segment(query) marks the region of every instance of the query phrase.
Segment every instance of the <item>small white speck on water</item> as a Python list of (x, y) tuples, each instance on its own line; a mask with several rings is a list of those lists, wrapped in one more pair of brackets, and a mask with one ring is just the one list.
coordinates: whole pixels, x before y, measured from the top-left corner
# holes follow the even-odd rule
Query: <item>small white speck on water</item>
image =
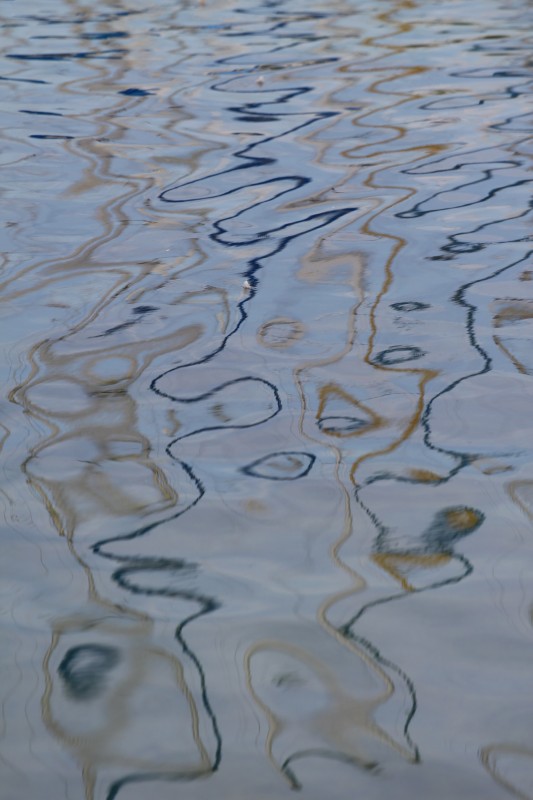
[(256, 84), (260, 86), (262, 86), (264, 83), (264, 78), (261, 74), (256, 80)]
[(247, 278), (243, 283), (243, 289), (247, 291), (250, 291), (252, 288), (252, 286), (249, 280)]

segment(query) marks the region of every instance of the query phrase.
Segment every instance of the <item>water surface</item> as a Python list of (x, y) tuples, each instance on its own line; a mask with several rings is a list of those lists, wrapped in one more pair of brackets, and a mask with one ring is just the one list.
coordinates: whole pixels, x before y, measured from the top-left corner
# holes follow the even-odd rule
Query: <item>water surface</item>
[(5, 0), (0, 10), (0, 127), (2, 134), (1, 405), (2, 593), (1, 800), (53, 798), (72, 800), (247, 800), (389, 798), (492, 800), (533, 797), (532, 709), (533, 421), (531, 396), (533, 311), (531, 3), (521, 0), (479, 2), (395, 0), (158, 1)]

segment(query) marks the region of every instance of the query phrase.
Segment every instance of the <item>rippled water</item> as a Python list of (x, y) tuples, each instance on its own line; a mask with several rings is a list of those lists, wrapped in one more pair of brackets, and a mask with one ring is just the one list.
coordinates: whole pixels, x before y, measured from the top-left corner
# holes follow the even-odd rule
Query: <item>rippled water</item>
[(300, 796), (314, 800), (414, 798), (481, 800), (533, 797), (532, 625), (533, 581), (533, 400), (532, 55), (533, 6), (525, 0), (418, 2), (414, 0), (269, 0), (259, 4), (220, 0), (143, 3), (139, 0), (4, 0), (1, 8), (2, 256), (0, 309), (3, 382), (0, 423), (3, 515), (0, 794), (3, 798), (261, 800)]

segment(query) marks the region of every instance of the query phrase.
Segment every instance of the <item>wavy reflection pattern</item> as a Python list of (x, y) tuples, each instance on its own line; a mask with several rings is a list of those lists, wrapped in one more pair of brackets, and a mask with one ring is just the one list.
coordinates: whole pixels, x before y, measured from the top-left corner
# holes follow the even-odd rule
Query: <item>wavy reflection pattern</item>
[(529, 98), (532, 82), (526, 3), (450, 4), (407, 2), (263, 2), (240, 7), (229, 0), (162, 2), (151, 9), (134, 0), (96, 4), (44, 0), (37, 11), (13, 2), (1, 10), (5, 204), (1, 278), (5, 384), (1, 444), (6, 543), (14, 567), (8, 597), (2, 709), (6, 797), (56, 796), (134, 800), (154, 791), (158, 798), (283, 797), (298, 789), (307, 797), (345, 799), (347, 790), (368, 798), (413, 796), (490, 798), (531, 796), (531, 724), (521, 708), (532, 687), (524, 666), (531, 629), (530, 596), (515, 578), (531, 560), (533, 506), (528, 388), (533, 368), (529, 345), (533, 318)]

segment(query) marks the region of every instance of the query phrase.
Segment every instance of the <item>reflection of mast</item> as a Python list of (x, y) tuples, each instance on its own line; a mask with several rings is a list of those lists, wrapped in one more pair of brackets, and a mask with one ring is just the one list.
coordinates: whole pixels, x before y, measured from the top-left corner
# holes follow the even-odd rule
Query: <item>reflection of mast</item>
[[(385, 425), (385, 420), (366, 403), (359, 400), (336, 382), (326, 381), (318, 386), (318, 408), (315, 415), (319, 431), (328, 437), (327, 444), (335, 455), (335, 477), (344, 500), (344, 523), (342, 532), (330, 549), (330, 556), (337, 567), (349, 577), (351, 586), (324, 601), (318, 610), (317, 617), (322, 627), (336, 644), (364, 663), (378, 678), (384, 688), (377, 698), (370, 703), (361, 699), (358, 706), (353, 697), (344, 701), (355, 713), (346, 723), (355, 730), (362, 729), (395, 750), (409, 761), (417, 761), (417, 752), (406, 734), (407, 747), (398, 743), (371, 718), (370, 708), (375, 709), (388, 700), (396, 690), (390, 674), (396, 671), (411, 691), (410, 683), (402, 673), (344, 632), (340, 633), (328, 618), (328, 613), (333, 606), (361, 592), (365, 587), (365, 580), (340, 558), (340, 550), (353, 534), (353, 524), (350, 494), (341, 476), (344, 442), (376, 430)], [(301, 412), (299, 428), (301, 435), (323, 446), (324, 440), (305, 424), (309, 404), (305, 386), (313, 370), (326, 370), (339, 363), (353, 351), (356, 319), (364, 297), (364, 255), (351, 253), (328, 255), (321, 239), (312, 253), (305, 258), (300, 272), (301, 277), (316, 282), (328, 282), (337, 273), (348, 276), (346, 281), (354, 293), (356, 301), (347, 314), (348, 323), (344, 348), (328, 357), (308, 361), (294, 370), (294, 377), (301, 403)], [(338, 740), (332, 750), (314, 747), (294, 752), (281, 761), (279, 767), (296, 789), (299, 785), (291, 764), (307, 756), (316, 756), (345, 760), (360, 768), (372, 769), (377, 765)], [(269, 719), (267, 746), (269, 757), (276, 764), (273, 752), (274, 742), (283, 729), (282, 717), (273, 713), (253, 690), (249, 661), (247, 667), (251, 692)], [(324, 663), (312, 659), (310, 654), (300, 648), (299, 659), (320, 674), (328, 669)], [(248, 660), (257, 649), (266, 647), (265, 643), (261, 643), (249, 653)], [(285, 648), (281, 641), (270, 645), (276, 649)], [(332, 688), (334, 684), (334, 676), (330, 675), (326, 682)], [(334, 696), (341, 689), (337, 688), (333, 692)], [(366, 709), (361, 718), (362, 708)]]
[[(355, 438), (359, 449), (364, 446), (366, 434), (372, 438), (377, 429), (390, 437), (389, 423), (385, 416), (374, 409), (369, 401), (356, 397), (354, 393), (327, 377), (317, 388), (319, 404), (316, 414), (319, 430), (328, 437), (327, 444), (335, 453), (335, 476), (344, 498), (345, 522), (343, 531), (331, 549), (333, 562), (350, 578), (351, 587), (334, 595), (321, 604), (318, 614), (319, 623), (336, 639), (366, 661), (387, 683), (390, 697), (395, 689), (390, 673), (399, 676), (411, 697), (411, 706), (404, 732), (408, 748), (403, 748), (391, 742), (406, 758), (416, 760), (418, 753), (408, 734), (408, 725), (416, 706), (416, 699), (411, 681), (401, 670), (386, 660), (368, 642), (356, 641), (346, 625), (338, 630), (328, 619), (333, 608), (365, 588), (365, 580), (340, 558), (340, 552), (352, 535), (353, 525), (350, 492), (341, 476), (344, 469), (345, 453)], [(383, 447), (363, 453), (354, 460), (347, 478), (355, 486), (357, 469), (366, 459), (391, 453), (410, 437), (418, 426), (424, 407), (424, 392), (426, 385), (436, 374), (433, 370), (391, 366), (372, 357), (373, 344), (377, 334), (376, 310), (393, 282), (392, 264), (407, 242), (403, 239), (374, 228), (373, 220), (413, 194), (415, 189), (383, 185), (376, 178), (381, 169), (372, 171), (364, 183), (370, 190), (383, 189), (397, 196), (389, 205), (380, 208), (365, 221), (360, 230), (363, 235), (390, 240), (393, 246), (386, 261), (384, 280), (370, 308), (370, 330), (364, 362), (372, 371), (412, 374), (418, 378), (418, 400), (403, 431)], [(328, 369), (353, 351), (356, 321), (367, 290), (362, 266), (366, 256), (352, 254), (329, 256), (320, 252), (323, 245), (319, 242), (316, 252), (306, 259), (302, 274), (317, 275), (321, 272), (325, 276), (336, 267), (352, 266), (351, 284), (357, 301), (349, 313), (346, 345), (343, 350), (332, 357), (309, 362), (293, 371), (301, 402), (300, 432), (314, 441), (325, 442), (303, 428), (308, 404), (304, 387), (304, 375), (314, 369)], [(374, 110), (355, 115), (354, 126), (375, 128), (384, 134), (383, 143), (406, 136), (406, 129), (400, 126), (373, 125), (364, 119), (373, 114)], [(382, 84), (400, 77), (397, 69), (391, 73), (387, 70), (386, 75), (373, 82), (368, 91), (382, 95)], [(355, 161), (359, 153), (363, 156), (368, 146), (364, 142), (342, 154)], [(422, 147), (414, 156), (415, 160), (437, 153), (441, 147)], [(398, 106), (410, 99), (410, 95), (388, 91), (401, 96), (390, 107)], [(376, 45), (392, 51), (397, 50), (393, 41)], [(417, 71), (403, 70), (404, 77)], [(389, 22), (389, 14), (382, 17)]]

